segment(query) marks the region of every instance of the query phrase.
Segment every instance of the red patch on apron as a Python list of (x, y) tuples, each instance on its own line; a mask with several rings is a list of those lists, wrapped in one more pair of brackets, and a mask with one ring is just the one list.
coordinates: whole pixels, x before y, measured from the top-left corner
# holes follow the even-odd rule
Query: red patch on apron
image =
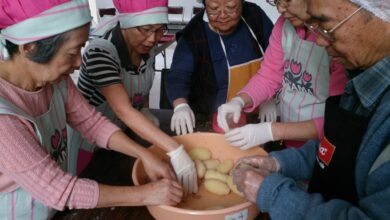
[(334, 145), (330, 143), (326, 137), (323, 137), (319, 146), (317, 153), (318, 158), (325, 164), (328, 166), (329, 166), (336, 148)]

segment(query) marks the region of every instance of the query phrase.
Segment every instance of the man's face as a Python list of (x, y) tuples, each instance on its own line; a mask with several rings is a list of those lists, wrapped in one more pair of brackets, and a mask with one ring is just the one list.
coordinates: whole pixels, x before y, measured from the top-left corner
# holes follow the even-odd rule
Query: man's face
[[(369, 33), (366, 28), (368, 24), (362, 10), (357, 10), (359, 7), (346, 0), (334, 0), (330, 1), (326, 0), (311, 0), (309, 3), (308, 13), (312, 16), (312, 22), (316, 24), (320, 29), (329, 31), (333, 28), (340, 24), (336, 29), (329, 34), (331, 36), (332, 40), (327, 39), (319, 34), (317, 37), (317, 44), (326, 47), (329, 55), (333, 57), (335, 61), (344, 65), (348, 69), (364, 69), (368, 66), (369, 60), (368, 55), (373, 49), (369, 47), (371, 33)], [(351, 15), (348, 19), (342, 22), (345, 19)]]

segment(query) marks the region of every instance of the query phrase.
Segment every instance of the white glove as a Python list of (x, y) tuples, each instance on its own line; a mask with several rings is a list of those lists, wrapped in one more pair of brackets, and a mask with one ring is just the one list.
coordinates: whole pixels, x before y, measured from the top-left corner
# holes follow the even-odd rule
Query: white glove
[(149, 111), (149, 108), (142, 108), (140, 112), (149, 120), (155, 125), (158, 127), (159, 127), (160, 123), (159, 124), (159, 119)]
[(229, 131), (229, 126), (227, 120), (229, 118), (233, 118), (233, 123), (238, 123), (241, 113), (243, 106), (244, 108), (245, 103), (243, 99), (239, 97), (234, 97), (231, 101), (225, 104), (221, 105), (218, 109), (218, 114), (217, 118), (218, 126), (224, 130), (225, 132)]
[(271, 122), (267, 122), (265, 123), (253, 124), (249, 124), (239, 128), (234, 129), (226, 133), (225, 134), (225, 138), (231, 145), (235, 147), (239, 147), (242, 151), (264, 143), (274, 140), (272, 133)]
[(171, 120), (171, 130), (176, 132), (177, 135), (183, 134), (187, 134), (187, 130), (188, 128), (188, 133), (193, 133), (193, 129), (195, 126), (195, 117), (193, 112), (189, 105), (187, 103), (183, 103), (178, 105), (174, 108), (174, 113)]
[(274, 99), (272, 99), (267, 102), (261, 105), (258, 118), (260, 119), (260, 122), (276, 122), (277, 116), (277, 112), (276, 105)]
[(172, 166), (176, 174), (178, 180), (182, 185), (185, 191), (185, 193), (197, 193), (198, 189), (197, 180), (197, 176), (194, 162), (193, 161), (189, 156), (185, 150), (183, 145), (180, 145), (177, 149), (167, 153), (167, 154), (170, 158)]

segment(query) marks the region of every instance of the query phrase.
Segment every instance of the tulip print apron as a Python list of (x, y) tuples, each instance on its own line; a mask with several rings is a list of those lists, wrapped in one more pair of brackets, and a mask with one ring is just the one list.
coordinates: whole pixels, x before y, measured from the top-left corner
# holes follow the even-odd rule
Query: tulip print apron
[(280, 112), (281, 122), (297, 122), (309, 120), (319, 117), (323, 117), (324, 113), (326, 99), (329, 95), (330, 64), (330, 60), (325, 48), (319, 46), (314, 42), (302, 39), (298, 36), (295, 29), (290, 22), (285, 21), (283, 30), (282, 41), (282, 46), (284, 53), (283, 62), (284, 60), (284, 75), (281, 89), (277, 92), (276, 103)]
[[(0, 114), (13, 115), (29, 121), (33, 125), (42, 148), (50, 154), (53, 160), (55, 160), (64, 172), (70, 172), (74, 175), (78, 150), (67, 145), (66, 115), (65, 108), (65, 104), (67, 96), (66, 80), (62, 80), (58, 85), (53, 86), (53, 94), (48, 111), (41, 115), (36, 117), (32, 117), (16, 106), (12, 103), (5, 99), (0, 97)], [(0, 193), (0, 219), (50, 219), (55, 212), (51, 208), (46, 206), (31, 196), (29, 193), (20, 187), (13, 191), (6, 193)]]
[[(121, 68), (120, 76), (122, 79), (123, 84), (129, 97), (131, 97), (131, 102), (134, 108), (140, 110), (143, 106), (144, 99), (148, 96), (153, 83), (154, 75), (155, 77), (154, 62), (154, 50), (151, 50), (150, 57), (145, 63), (142, 59), (141, 64), (141, 68), (146, 70), (143, 72), (135, 73), (131, 71), (128, 71), (122, 67)], [(96, 145), (88, 143), (79, 133), (70, 128), (68, 129), (69, 136), (69, 142), (71, 145), (75, 145), (82, 149), (90, 152), (94, 151)], [(120, 59), (116, 49), (114, 45), (110, 41), (99, 38), (96, 38), (88, 45), (87, 50), (92, 47), (105, 48), (103, 49), (109, 51), (113, 59), (120, 63)], [(117, 118), (115, 114), (107, 102), (103, 102), (103, 103), (96, 107), (97, 111), (101, 112), (115, 124), (123, 130), (127, 129), (127, 126)]]
[[(231, 66), (227, 57), (227, 53), (226, 48), (221, 36), (219, 35), (220, 42), (227, 62), (229, 79), (228, 86), (227, 98), (226, 102), (230, 101), (230, 100), (236, 96), (238, 92), (242, 89), (257, 72), (260, 68), (263, 57), (257, 59), (251, 60), (241, 64), (237, 65)], [(256, 41), (260, 50), (262, 55), (264, 55), (264, 51), (263, 49), (257, 40), (256, 36), (253, 31), (242, 16), (243, 23), (244, 22), (248, 28), (248, 29), (252, 36)], [(213, 115), (213, 128), (216, 132), (223, 133), (222, 129), (218, 127), (217, 122), (217, 115), (215, 112)], [(246, 114), (242, 113), (238, 124), (241, 126), (246, 124)]]

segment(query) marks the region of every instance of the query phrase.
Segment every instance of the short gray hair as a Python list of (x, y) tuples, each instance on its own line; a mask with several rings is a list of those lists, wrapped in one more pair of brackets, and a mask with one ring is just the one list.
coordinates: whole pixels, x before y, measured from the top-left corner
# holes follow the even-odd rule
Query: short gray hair
[[(37, 63), (44, 64), (48, 63), (54, 56), (64, 42), (66, 41), (67, 37), (67, 32), (57, 35), (44, 39), (34, 42), (32, 43), (36, 44), (36, 46), (34, 50), (28, 54), (28, 58), (32, 61)], [(6, 48), (9, 52), (11, 59), (15, 54), (19, 53), (18, 50), (19, 45), (14, 44), (6, 39)]]

